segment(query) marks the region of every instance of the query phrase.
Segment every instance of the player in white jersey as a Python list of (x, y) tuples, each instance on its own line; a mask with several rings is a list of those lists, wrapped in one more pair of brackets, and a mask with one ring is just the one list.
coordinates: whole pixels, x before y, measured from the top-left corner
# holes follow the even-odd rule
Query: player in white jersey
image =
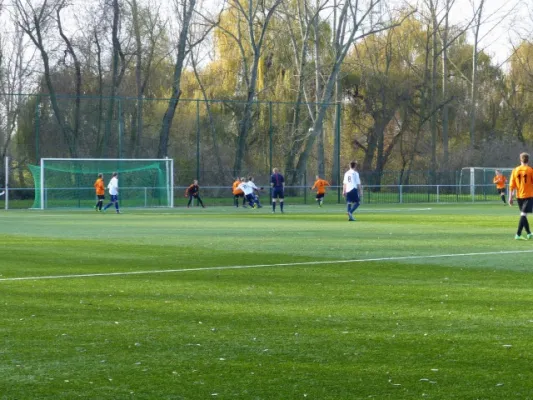
[(254, 187), (255, 185), (247, 179), (243, 180), (238, 186), (238, 188), (242, 190), (246, 199), (251, 207), (256, 208), (258, 208), (257, 207), (254, 196)]
[(255, 184), (254, 179), (253, 177), (249, 177), (248, 182), (252, 187), (254, 192), (253, 193), (254, 198), (255, 202), (256, 203), (258, 208), (262, 208), (262, 206), (260, 203), (259, 198), (259, 194), (263, 189), (263, 187), (257, 187)]
[(353, 212), (359, 207), (362, 196), (362, 188), (360, 179), (359, 174), (357, 171), (357, 162), (353, 160), (350, 164), (350, 169), (345, 173), (343, 183), (343, 195), (346, 199), (347, 205), (347, 210), (349, 221), (355, 221), (355, 218), (353, 216)]
[(116, 214), (120, 213), (119, 209), (118, 196), (119, 189), (118, 184), (118, 174), (117, 172), (113, 172), (112, 177), (109, 183), (108, 184), (108, 188), (110, 196), (110, 203), (106, 205), (103, 209), (103, 211), (106, 211), (110, 206), (114, 205), (116, 210)]

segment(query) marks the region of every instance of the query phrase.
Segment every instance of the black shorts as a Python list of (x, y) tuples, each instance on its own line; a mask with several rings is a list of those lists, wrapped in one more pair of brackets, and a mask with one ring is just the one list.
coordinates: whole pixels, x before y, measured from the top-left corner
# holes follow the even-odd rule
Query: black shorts
[(105, 199), (105, 195), (97, 195), (98, 200), (104, 200)]
[(358, 190), (356, 187), (349, 192), (346, 193), (346, 202), (349, 203), (359, 203), (360, 201), (359, 197)]
[(522, 199), (517, 199), (518, 206), (521, 212), (528, 213), (532, 213), (533, 211), (533, 198), (526, 198)]
[(505, 188), (499, 188), (497, 189), (498, 193), (498, 194), (502, 195), (500, 194), (505, 194), (506, 191)]
[(284, 191), (283, 187), (273, 187), (272, 192), (272, 198), (275, 199), (275, 198), (284, 199)]
[(244, 193), (239, 193), (241, 194), (234, 194), (234, 197), (237, 198), (242, 198), (244, 197)]
[(325, 194), (326, 193), (317, 193), (316, 198), (317, 200), (322, 199), (324, 198)]

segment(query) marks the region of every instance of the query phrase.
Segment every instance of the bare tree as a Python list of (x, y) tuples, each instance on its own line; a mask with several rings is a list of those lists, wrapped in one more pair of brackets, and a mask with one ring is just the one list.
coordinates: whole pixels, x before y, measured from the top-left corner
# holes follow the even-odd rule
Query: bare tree
[[(219, 171), (223, 176), (226, 173), (220, 152), (219, 146), (216, 133), (215, 121), (213, 115), (211, 107), (211, 103), (207, 93), (206, 87), (201, 77), (198, 64), (201, 62), (200, 55), (200, 45), (198, 47), (192, 50), (190, 54), (191, 66), (203, 97), (203, 104), (205, 105), (208, 121), (209, 129), (213, 146), (214, 155), (217, 162), (218, 167), (215, 171)], [(193, 36), (205, 36), (205, 28), (210, 30), (215, 26), (211, 23), (207, 28), (203, 27), (203, 32), (193, 32)], [(191, 45), (192, 38), (189, 38), (189, 46)], [(195, 28), (199, 28), (198, 24)]]
[[(13, 155), (11, 148), (11, 144), (16, 132), (18, 119), (26, 98), (21, 94), (33, 78), (34, 51), (31, 51), (25, 39), (25, 35), (16, 22), (19, 19), (15, 9), (10, 19), (4, 19), (9, 22), (0, 31), (0, 164), (0, 187), (5, 181), (5, 174), (8, 172), (4, 170), (5, 160), (7, 156)], [(0, 2), (0, 17), (2, 14), (2, 5)]]
[(117, 92), (127, 67), (126, 56), (122, 49), (122, 45), (119, 36), (120, 32), (121, 12), (119, 0), (112, 0), (113, 21), (112, 22), (112, 66), (111, 85), (109, 95), (109, 99), (103, 139), (100, 145), (100, 152), (104, 157), (107, 156), (108, 141), (111, 134), (113, 116), (115, 112), (115, 104)]
[(145, 92), (152, 72), (153, 67), (159, 64), (162, 60), (155, 60), (158, 44), (164, 36), (166, 29), (166, 23), (161, 19), (161, 8), (152, 2), (147, 8), (140, 7), (137, 0), (127, 0), (131, 10), (131, 21), (133, 33), (135, 40), (135, 67), (136, 105), (132, 116), (130, 145), (129, 154), (133, 157), (139, 157), (140, 146), (143, 136), (144, 115), (143, 108)]
[(286, 168), (293, 171), (290, 181), (294, 183), (302, 179), (307, 166), (307, 162), (316, 139), (322, 134), (324, 118), (332, 100), (335, 86), (343, 63), (349, 51), (355, 42), (367, 36), (381, 32), (400, 25), (412, 12), (408, 14), (398, 21), (389, 21), (384, 23), (380, 20), (371, 24), (371, 15), (380, 4), (381, 0), (356, 0), (354, 1), (340, 1), (335, 3), (336, 11), (335, 15), (337, 19), (335, 24), (336, 29), (333, 33), (333, 42), (331, 60), (327, 70), (323, 71), (323, 87), (319, 96), (316, 100), (318, 106), (313, 113), (313, 125), (300, 151), (296, 152), (300, 156), (294, 158)]
[[(286, 165), (291, 165), (307, 135), (307, 129), (301, 127), (301, 109), (304, 98), (308, 104), (311, 101), (308, 89), (305, 86), (313, 71), (307, 67), (310, 60), (310, 38), (314, 32), (315, 37), (319, 34), (318, 23), (320, 14), (328, 4), (330, 0), (323, 0), (322, 3), (316, 2), (314, 6), (309, 4), (309, 0), (305, 0), (296, 2), (296, 13), (285, 5), (283, 8), (291, 41), (297, 78), (296, 99), (294, 109), (291, 133), (290, 148), (286, 155)], [(319, 56), (316, 57), (314, 72), (315, 90), (315, 98), (319, 97), (321, 82), (321, 74)], [(312, 119), (317, 109), (307, 104), (307, 110)], [(319, 53), (319, 40), (314, 40), (315, 55)], [(323, 160), (318, 164), (322, 166), (322, 171), (319, 170), (319, 175), (324, 176), (323, 165)], [(293, 22), (296, 17), (296, 27), (293, 29)], [(319, 138), (324, 138), (321, 134)]]
[[(428, 114), (430, 126), (431, 142), (431, 154), (430, 163), (431, 181), (436, 184), (438, 166), (437, 165), (438, 127), (438, 116), (442, 113), (443, 119), (443, 145), (444, 159), (448, 159), (448, 107), (451, 99), (447, 97), (448, 69), (448, 50), (466, 31), (471, 25), (473, 20), (466, 23), (464, 27), (458, 27), (452, 36), (449, 35), (450, 30), (449, 23), (449, 16), (454, 0), (426, 0), (426, 6), (428, 14), (425, 18), (428, 24), (430, 36), (430, 41), (427, 50), (431, 52), (431, 69), (429, 72), (429, 107)], [(438, 80), (442, 79), (443, 85), (440, 97), (437, 88)], [(439, 61), (442, 57), (443, 76), (439, 77)], [(429, 57), (429, 53), (425, 56)]]
[[(251, 126), (253, 104), (257, 95), (257, 82), (259, 65), (267, 32), (272, 18), (283, 0), (262, 1), (254, 0), (234, 0), (228, 4), (227, 12), (235, 17), (236, 27), (230, 29), (218, 23), (218, 28), (234, 41), (240, 52), (242, 67), (242, 76), (246, 89), (246, 95), (244, 109), (238, 128), (236, 143), (236, 152), (233, 170), (233, 176), (240, 175), (247, 141)], [(251, 61), (248, 55), (247, 47), (251, 54)]]
[[(516, 11), (520, 3), (520, 0), (512, 0), (507, 2), (503, 2), (497, 9), (485, 15), (487, 5), (484, 0), (479, 0), (476, 6), (476, 0), (471, 0), (473, 12), (473, 22), (472, 26), (473, 30), (472, 70), (470, 85), (470, 124), (469, 128), (470, 140), (470, 146), (474, 147), (476, 140), (475, 134), (476, 126), (478, 96), (479, 85), (478, 78), (478, 67), (479, 55), (482, 50), (479, 45), (485, 37)], [(481, 26), (485, 26), (485, 32), (481, 37)]]
[(177, 106), (181, 95), (181, 78), (186, 58), (190, 50), (188, 42), (189, 31), (196, 5), (196, 0), (175, 0), (175, 6), (179, 21), (179, 31), (173, 77), (172, 89), (171, 97), (168, 103), (166, 111), (163, 117), (162, 125), (160, 130), (158, 151), (157, 156), (160, 158), (167, 157), (170, 131)]
[(48, 33), (54, 21), (54, 16), (58, 8), (62, 3), (52, 2), (45, 0), (36, 7), (30, 0), (15, 0), (15, 8), (19, 17), (17, 21), (18, 26), (23, 30), (33, 43), (39, 52), (42, 60), (44, 72), (44, 79), (49, 93), (50, 101), (53, 110), (54, 116), (59, 126), (61, 132), (67, 144), (71, 158), (77, 156), (76, 140), (73, 136), (72, 130), (65, 120), (63, 113), (59, 106), (56, 92), (51, 75), (50, 57), (48, 51), (45, 46), (44, 36)]

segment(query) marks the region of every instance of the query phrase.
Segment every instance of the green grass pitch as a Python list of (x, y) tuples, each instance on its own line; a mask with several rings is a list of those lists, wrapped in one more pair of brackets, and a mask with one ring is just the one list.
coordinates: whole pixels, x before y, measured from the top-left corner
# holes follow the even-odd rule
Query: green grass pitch
[(533, 399), (533, 273), (533, 241), (514, 241), (519, 211), (496, 202), (482, 205), (361, 205), (356, 222), (348, 222), (342, 206), (287, 206), (285, 215), (271, 213), (268, 207), (258, 210), (224, 207), (159, 210), (125, 209), (122, 215), (89, 211), (0, 211), (0, 296), (2, 345), (0, 349), (0, 399), (444, 399)]

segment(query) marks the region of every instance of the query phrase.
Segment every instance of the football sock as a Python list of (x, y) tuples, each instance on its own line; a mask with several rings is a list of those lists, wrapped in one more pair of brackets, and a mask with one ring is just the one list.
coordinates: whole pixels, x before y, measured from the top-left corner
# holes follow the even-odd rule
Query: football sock
[(283, 212), (284, 202), (282, 201), (280, 201), (280, 208), (281, 212)]
[(274, 200), (272, 203), (272, 209), (275, 213), (276, 206), (276, 202)]
[(352, 213), (359, 207), (360, 203), (353, 203), (353, 205), (350, 210), (349, 212)]
[(502, 197), (502, 201), (503, 201), (505, 205), (506, 203), (505, 195), (500, 196)]
[(517, 233), (518, 236), (520, 236), (524, 227), (524, 220), (525, 216), (521, 216), (519, 220), (518, 228)]
[(525, 215), (520, 218), (522, 219), (523, 217), (524, 221), (524, 228), (529, 235), (532, 232), (529, 229), (529, 221), (528, 221), (526, 216)]
[(115, 208), (118, 212), (119, 209), (119, 205), (118, 202), (115, 202)]
[(347, 203), (347, 212), (350, 213), (352, 203)]

